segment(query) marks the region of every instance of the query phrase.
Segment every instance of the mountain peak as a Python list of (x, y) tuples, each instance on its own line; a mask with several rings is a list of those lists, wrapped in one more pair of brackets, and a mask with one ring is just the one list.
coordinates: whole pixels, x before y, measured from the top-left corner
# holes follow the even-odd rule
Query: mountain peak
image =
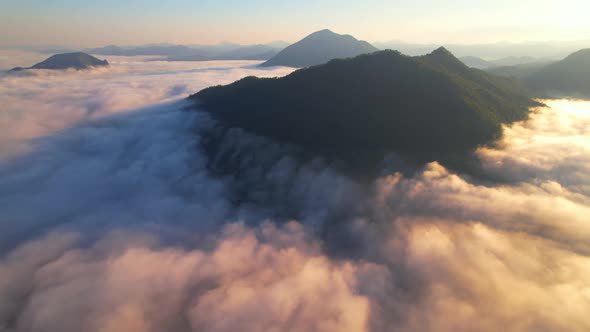
[(426, 55), (422, 56), (422, 59), (426, 61), (427, 63), (438, 66), (442, 66), (444, 68), (449, 68), (466, 70), (469, 68), (449, 51), (444, 47), (441, 46), (432, 52)]
[(324, 29), (311, 34), (299, 41), (287, 47), (261, 66), (278, 66), (301, 67), (307, 67), (325, 63), (336, 58), (347, 58), (356, 56), (362, 54), (375, 52), (377, 49), (365, 41), (360, 41), (349, 35), (344, 35), (338, 34), (328, 29)]
[(323, 39), (330, 38), (335, 38), (343, 36), (343, 35), (338, 34), (328, 29), (324, 29), (312, 33), (304, 38), (303, 40)]
[(327, 34), (337, 34), (335, 33), (329, 29), (323, 29), (318, 31), (317, 31), (309, 35)]
[(436, 56), (442, 56), (455, 58), (455, 56), (447, 49), (443, 46), (440, 46), (440, 47), (431, 52), (429, 55)]

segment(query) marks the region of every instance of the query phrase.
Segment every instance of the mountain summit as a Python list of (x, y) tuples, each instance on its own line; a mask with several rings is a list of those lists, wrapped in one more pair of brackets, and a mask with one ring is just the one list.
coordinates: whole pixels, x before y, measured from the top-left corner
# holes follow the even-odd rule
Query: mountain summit
[(468, 68), (443, 47), (425, 56), (411, 57), (389, 50), (362, 55), (354, 58), (333, 60), (326, 64), (298, 70), (285, 77), (266, 79), (248, 77), (226, 86), (207, 88), (190, 97), (200, 109), (207, 111), (227, 127), (237, 127), (284, 142), (294, 144), (329, 158), (369, 166), (393, 151), (413, 161), (420, 162), (438, 161), (452, 163), (468, 155), (479, 146), (493, 141), (501, 135), (501, 125), (527, 118), (529, 107), (539, 104), (527, 96), (518, 84), (510, 80), (491, 76), (479, 70)]
[(429, 54), (416, 58), (420, 61), (429, 63), (430, 65), (439, 70), (445, 70), (451, 72), (461, 73), (466, 74), (471, 73), (471, 70), (462, 62), (458, 59), (449, 51), (444, 47), (439, 47)]
[(272, 58), (260, 66), (284, 66), (301, 68), (325, 63), (332, 59), (353, 57), (362, 54), (376, 52), (378, 49), (365, 41), (360, 41), (349, 35), (341, 35), (326, 29), (311, 34), (300, 41), (287, 47)]

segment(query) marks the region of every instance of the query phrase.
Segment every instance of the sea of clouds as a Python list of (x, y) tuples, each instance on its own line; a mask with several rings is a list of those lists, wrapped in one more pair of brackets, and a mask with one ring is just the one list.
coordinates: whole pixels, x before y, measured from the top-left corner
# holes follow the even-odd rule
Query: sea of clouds
[[(156, 62), (141, 58), (109, 57), (111, 68), (58, 72), (42, 71), (0, 76), (0, 331), (540, 331), (590, 331), (590, 125), (590, 101), (552, 100), (534, 112), (529, 121), (506, 128), (502, 142), (477, 151), (486, 173), (498, 182), (484, 182), (453, 172), (434, 162), (412, 176), (392, 172), (367, 183), (346, 177), (319, 158), (302, 163), (291, 155), (292, 148), (235, 129), (225, 134), (220, 154), (226, 163), (239, 153), (240, 174), (212, 174), (209, 166), (216, 161), (202, 151), (203, 134), (216, 125), (205, 113), (188, 111), (184, 97), (207, 86), (227, 83), (248, 75), (281, 76), (291, 72), (291, 68), (258, 69), (255, 62)], [(250, 151), (256, 151), (251, 161), (242, 159)]]

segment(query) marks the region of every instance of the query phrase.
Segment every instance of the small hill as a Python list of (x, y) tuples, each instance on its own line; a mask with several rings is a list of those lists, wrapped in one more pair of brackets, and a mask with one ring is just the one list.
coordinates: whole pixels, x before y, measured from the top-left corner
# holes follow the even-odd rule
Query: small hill
[(365, 41), (360, 41), (349, 35), (340, 35), (326, 29), (311, 34), (300, 41), (287, 47), (276, 55), (261, 65), (265, 67), (272, 66), (284, 66), (300, 68), (326, 63), (330, 60), (338, 58), (348, 58), (367, 53), (372, 53), (379, 50)]
[(88, 54), (80, 52), (76, 52), (72, 53), (56, 54), (41, 62), (27, 68), (17, 67), (10, 71), (18, 71), (28, 69), (48, 69), (52, 70), (67, 69), (73, 68), (79, 70), (101, 66), (109, 66), (108, 62), (105, 60), (100, 60)]
[(307, 150), (363, 168), (369, 167), (392, 150), (413, 161), (424, 162), (436, 160), (450, 164), (469, 154), (478, 146), (492, 142), (501, 135), (501, 124), (526, 119), (530, 107), (538, 104), (529, 98), (521, 87), (511, 80), (491, 76), (482, 71), (468, 68), (443, 47), (425, 56), (411, 57), (389, 50), (359, 56), (354, 58), (333, 60), (326, 64), (298, 70), (283, 78), (264, 78), (248, 77), (226, 86), (207, 88), (189, 97), (199, 109), (203, 109), (228, 127), (238, 127), (254, 133), (303, 147)]
[(524, 78), (524, 81), (529, 88), (538, 95), (547, 96), (563, 97), (565, 96), (590, 98), (590, 49), (583, 49), (568, 56), (562, 60), (548, 65), (536, 71)]

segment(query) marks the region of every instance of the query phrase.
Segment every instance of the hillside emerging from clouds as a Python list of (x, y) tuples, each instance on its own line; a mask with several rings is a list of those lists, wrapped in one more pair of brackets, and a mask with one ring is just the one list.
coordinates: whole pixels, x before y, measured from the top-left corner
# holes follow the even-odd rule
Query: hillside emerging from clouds
[(538, 104), (527, 96), (522, 88), (511, 80), (494, 77), (478, 70), (468, 68), (443, 47), (426, 56), (408, 57), (394, 51), (383, 51), (348, 59), (333, 60), (327, 64), (299, 70), (283, 78), (264, 79), (248, 77), (229, 85), (208, 88), (190, 97), (200, 107), (228, 126), (239, 127), (258, 134), (301, 146), (327, 157), (345, 161), (354, 166), (364, 168), (381, 159), (389, 152), (396, 152), (414, 161), (425, 162), (436, 160), (450, 163), (474, 150), (478, 146), (489, 143), (501, 136), (501, 124), (526, 119), (530, 107)]

